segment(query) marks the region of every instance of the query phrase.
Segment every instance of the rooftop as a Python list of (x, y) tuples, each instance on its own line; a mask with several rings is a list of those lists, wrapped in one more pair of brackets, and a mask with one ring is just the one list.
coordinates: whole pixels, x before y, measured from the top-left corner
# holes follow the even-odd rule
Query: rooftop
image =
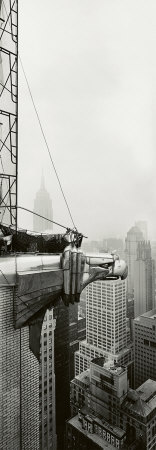
[(114, 446), (109, 443), (101, 437), (98, 435), (94, 433), (94, 434), (89, 433), (88, 431), (83, 429), (81, 423), (78, 418), (78, 416), (76, 416), (72, 418), (66, 422), (73, 426), (76, 430), (80, 431), (80, 432), (91, 440), (96, 444), (98, 444), (101, 449), (106, 450), (114, 450)]
[(148, 416), (150, 412), (154, 411), (156, 408), (156, 381), (149, 379), (144, 383), (140, 386), (138, 387), (136, 391), (129, 389), (128, 393), (126, 398), (122, 404), (122, 407), (128, 409), (130, 413), (143, 417), (144, 417)]
[(76, 376), (71, 382), (71, 384), (73, 380), (74, 383), (77, 382), (79, 383), (80, 382), (84, 384), (89, 386), (90, 381), (89, 377), (90, 371), (88, 368), (87, 370)]
[[(155, 397), (156, 397), (156, 381), (152, 380), (153, 379), (148, 379), (148, 380), (144, 382), (141, 386), (138, 387), (136, 391), (139, 395), (141, 399), (145, 401), (146, 403), (151, 402), (149, 401)], [(155, 400), (156, 402), (156, 399)]]
[(139, 227), (135, 225), (136, 226), (131, 227), (129, 231), (127, 233), (128, 238), (130, 234), (131, 235), (137, 235), (138, 238), (138, 234), (140, 238), (143, 237), (143, 234)]
[(149, 311), (148, 311), (134, 319), (134, 321), (140, 321), (142, 317), (143, 318), (149, 318), (155, 320), (156, 320), (156, 309), (154, 309)]
[(101, 367), (102, 367), (110, 372), (110, 373), (119, 375), (124, 372), (125, 372), (125, 368), (120, 366), (121, 365), (114, 364), (113, 360), (111, 359), (107, 361), (106, 362), (104, 357), (96, 357), (98, 358), (94, 358), (91, 362), (91, 364), (95, 364)]
[(117, 437), (121, 439), (125, 436), (125, 431), (118, 427), (110, 424), (104, 419), (99, 415), (97, 414), (92, 410), (86, 406), (83, 406), (80, 411), (84, 416), (88, 417), (88, 418), (96, 423), (97, 423), (102, 427), (103, 427), (112, 433)]

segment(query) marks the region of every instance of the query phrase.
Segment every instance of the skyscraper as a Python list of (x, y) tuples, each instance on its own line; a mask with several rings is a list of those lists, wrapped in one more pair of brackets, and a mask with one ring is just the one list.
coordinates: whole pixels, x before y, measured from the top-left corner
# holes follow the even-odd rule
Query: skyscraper
[(41, 336), (41, 346), (40, 369), (40, 375), (39, 396), (40, 418), (40, 450), (56, 450), (56, 441), (57, 443), (56, 434), (56, 419), (55, 384), (54, 355), (54, 332), (56, 325), (56, 321), (53, 316), (53, 309), (46, 311), (42, 327)]
[(137, 258), (134, 264), (134, 316), (136, 317), (154, 308), (155, 300), (155, 264), (151, 257), (151, 249), (150, 242), (143, 241), (138, 243), (137, 252)]
[(126, 344), (126, 282), (118, 280), (119, 281), (95, 282), (88, 286), (87, 293), (87, 306), (86, 329), (86, 338), (88, 343), (98, 348), (111, 353), (115, 353), (125, 348)]
[(156, 243), (155, 241), (151, 241), (151, 254), (153, 261), (154, 259), (155, 267), (155, 299), (154, 308), (156, 308)]
[(104, 356), (106, 361), (110, 359), (119, 364), (125, 364), (129, 366), (129, 376), (131, 384), (132, 382), (132, 371), (133, 351), (129, 333), (126, 326), (126, 284), (125, 280), (105, 281), (97, 281), (91, 284), (87, 288), (86, 320), (86, 340), (79, 343), (79, 350), (75, 354), (75, 375), (78, 375), (89, 367), (91, 359), (92, 359), (98, 356)]
[(136, 260), (137, 256), (137, 249), (138, 243), (139, 241), (143, 241), (143, 234), (139, 228), (135, 226), (136, 227), (133, 227), (128, 231), (127, 236), (125, 240), (125, 258), (127, 262), (128, 266), (127, 288), (127, 292), (128, 296), (133, 297), (134, 295), (134, 264)]
[(136, 388), (145, 381), (150, 378), (156, 381), (156, 309), (149, 311), (134, 319), (134, 370), (135, 386)]
[(0, 287), (0, 288), (0, 449), (4, 449), (18, 450), (25, 449), (30, 450), (39, 448), (39, 363), (29, 347), (29, 325), (21, 329), (15, 330), (14, 325), (14, 289), (11, 287)]
[[(41, 184), (40, 188), (36, 194), (36, 197), (34, 201), (34, 212), (35, 212), (48, 219), (53, 220), (52, 202), (49, 194), (45, 187), (45, 184), (43, 175), (42, 173)], [(44, 232), (47, 230), (52, 230), (53, 226), (54, 225), (50, 222), (35, 215), (33, 215), (33, 230), (37, 232)]]
[(143, 237), (146, 242), (148, 239), (148, 231), (147, 222), (142, 220), (139, 221), (136, 221), (135, 224), (135, 226), (139, 228), (143, 234)]

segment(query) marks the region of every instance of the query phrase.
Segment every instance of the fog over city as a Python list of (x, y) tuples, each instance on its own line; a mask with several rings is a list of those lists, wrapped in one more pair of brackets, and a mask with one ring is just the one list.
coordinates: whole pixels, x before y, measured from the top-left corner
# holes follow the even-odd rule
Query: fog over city
[[(112, 235), (123, 237), (136, 220), (147, 220), (149, 224), (149, 237), (156, 240), (156, 221), (155, 216), (156, 194), (156, 133), (155, 129), (156, 117), (156, 0), (96, 0), (62, 0), (41, 2), (28, 0), (19, 4), (19, 51), (47, 140), (66, 196), (77, 228), (91, 239), (98, 239)], [(20, 97), (19, 114), (19, 205), (32, 209), (36, 192), (40, 187), (42, 168), (44, 173), (46, 187), (51, 196), (53, 203), (54, 220), (68, 226), (72, 224), (43, 140), (20, 65), (19, 66), (19, 93)], [(32, 217), (21, 212), (19, 216), (19, 225), (32, 229)]]

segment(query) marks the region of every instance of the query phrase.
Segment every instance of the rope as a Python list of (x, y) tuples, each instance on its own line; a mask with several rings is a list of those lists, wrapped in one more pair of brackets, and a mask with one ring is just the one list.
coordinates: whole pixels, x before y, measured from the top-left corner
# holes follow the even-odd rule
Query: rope
[[(72, 229), (68, 227), (66, 227), (61, 224), (51, 220), (32, 211), (26, 208), (18, 206), (17, 208), (22, 209), (35, 215), (46, 220), (59, 226), (65, 229), (66, 229), (66, 234), (71, 233), (78, 236), (86, 237), (81, 234), (82, 233), (78, 233), (77, 228), (75, 225), (69, 206), (62, 187), (56, 168), (52, 157), (50, 151), (49, 147), (41, 122), (33, 97), (30, 87), (22, 61), (20, 56), (19, 54), (19, 58), (23, 72), (24, 76), (28, 89), (32, 102), (38, 121), (41, 132), (47, 149), (51, 162), (57, 178), (62, 194), (68, 210), (70, 217), (74, 227), (74, 229)], [(4, 211), (1, 222), (2, 225), (3, 215), (4, 217)], [(7, 14), (6, 8), (4, 3), (4, 5), (6, 13)], [(2, 160), (1, 163), (2, 165)]]
[(38, 111), (35, 104), (33, 97), (28, 80), (26, 75), (22, 61), (20, 56), (19, 54), (19, 58), (23, 72), (24, 76), (28, 89), (32, 102), (34, 108), (38, 121), (41, 132), (47, 149), (52, 165), (56, 176), (62, 193), (64, 200), (66, 205), (72, 222), (75, 229), (77, 229), (76, 228), (71, 212), (66, 198), (60, 181), (55, 165), (53, 159), (51, 155), (49, 146), (43, 129), (39, 115)]
[(81, 235), (83, 237), (87, 237), (85, 236), (84, 236), (80, 233), (76, 230), (78, 229), (71, 229), (62, 225), (63, 224), (58, 223), (39, 214), (31, 210), (30, 210), (27, 208), (20, 206), (19, 206), (16, 208), (21, 209), (30, 213), (39, 217), (57, 225), (65, 229), (66, 229), (66, 234), (71, 233), (75, 235)]
[[(67, 230), (68, 228), (59, 223), (56, 222), (50, 219), (46, 218), (46, 217), (39, 214), (31, 210), (30, 210), (27, 208), (20, 206), (16, 207), (19, 209), (21, 209), (30, 213), (37, 216), (50, 222), (55, 224), (56, 225), (57, 225)], [(71, 231), (70, 228), (69, 230)]]

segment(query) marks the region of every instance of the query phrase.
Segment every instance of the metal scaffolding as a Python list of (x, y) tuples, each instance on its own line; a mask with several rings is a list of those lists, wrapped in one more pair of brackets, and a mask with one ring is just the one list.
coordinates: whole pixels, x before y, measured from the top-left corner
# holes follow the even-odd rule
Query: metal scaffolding
[(0, 224), (13, 225), (17, 230), (17, 176), (18, 166), (17, 162), (18, 150), (18, 4), (17, 0), (0, 0)]

